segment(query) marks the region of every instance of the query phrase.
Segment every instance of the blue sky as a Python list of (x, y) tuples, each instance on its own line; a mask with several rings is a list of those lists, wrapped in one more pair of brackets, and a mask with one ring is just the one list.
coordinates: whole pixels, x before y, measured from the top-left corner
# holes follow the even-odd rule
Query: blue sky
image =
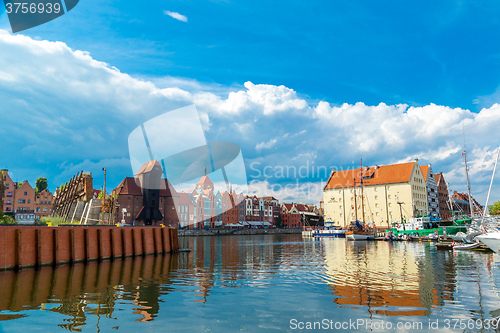
[[(461, 1), (421, 2), (367, 1), (148, 1), (147, 5), (129, 1), (82, 1), (71, 12), (47, 24), (12, 35), (4, 10), (0, 15), (0, 75), (0, 114), (5, 121), (0, 131), (3, 142), (0, 165), (11, 170), (14, 180), (34, 180), (39, 176), (47, 176), (51, 190), (81, 169), (95, 173), (96, 188), (102, 185), (102, 166), (108, 167), (108, 186), (115, 187), (124, 177), (132, 175), (127, 144), (128, 135), (140, 124), (170, 110), (194, 104), (201, 113), (208, 140), (233, 142), (240, 145), (250, 181), (257, 181), (253, 187), (288, 200), (317, 202), (322, 194), (317, 190), (329, 175), (321, 169), (356, 167), (362, 157), (367, 165), (394, 163), (419, 158), (422, 163), (431, 163), (435, 172), (443, 171), (452, 188), (465, 191), (461, 153), (464, 130), (471, 163), (472, 192), (481, 202), (485, 199), (496, 148), (499, 144), (500, 103), (500, 5), (492, 0), (480, 3)], [(306, 177), (279, 171), (289, 166), (310, 168)], [(286, 184), (295, 184), (287, 194), (277, 192)], [(266, 166), (271, 178), (259, 177)], [(500, 197), (497, 184), (493, 198)]]

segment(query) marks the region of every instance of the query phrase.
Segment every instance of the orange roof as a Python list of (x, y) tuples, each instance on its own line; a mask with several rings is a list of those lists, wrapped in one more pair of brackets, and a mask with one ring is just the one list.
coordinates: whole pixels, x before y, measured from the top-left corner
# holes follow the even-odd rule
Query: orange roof
[(425, 181), (427, 182), (427, 178), (429, 167), (430, 166), (426, 165), (424, 166), (420, 166), (423, 176)]
[(439, 174), (434, 174), (435, 180), (436, 180), (436, 184), (439, 184), (439, 180), (441, 173)]
[(402, 183), (409, 182), (411, 177), (415, 162), (411, 162), (407, 163), (397, 164), (382, 166), (368, 167), (364, 167), (362, 173), (360, 168), (356, 169), (343, 170), (339, 171), (332, 170), (331, 174), (324, 189), (346, 188), (354, 186), (354, 177), (356, 180), (356, 186), (360, 186), (361, 174), (363, 177), (363, 184), (367, 186), (372, 185)]

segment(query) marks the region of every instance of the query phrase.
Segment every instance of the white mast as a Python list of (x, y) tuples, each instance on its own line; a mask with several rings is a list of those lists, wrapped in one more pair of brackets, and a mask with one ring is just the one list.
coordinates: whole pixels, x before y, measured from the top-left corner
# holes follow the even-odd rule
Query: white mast
[(498, 149), (497, 157), (495, 163), (491, 180), (487, 197), (484, 209), (483, 217), (487, 215), (487, 211), (488, 213), (490, 216), (488, 208), (488, 203), (492, 187), (494, 179), (496, 169), (499, 157), (500, 157), (500, 146)]
[(467, 183), (468, 197), (470, 209), (470, 217), (473, 218), (474, 216), (473, 206), (471, 194), (470, 189), (469, 177), (467, 163), (466, 157), (466, 153), (465, 146), (464, 147), (463, 154), (465, 167), (466, 179)]

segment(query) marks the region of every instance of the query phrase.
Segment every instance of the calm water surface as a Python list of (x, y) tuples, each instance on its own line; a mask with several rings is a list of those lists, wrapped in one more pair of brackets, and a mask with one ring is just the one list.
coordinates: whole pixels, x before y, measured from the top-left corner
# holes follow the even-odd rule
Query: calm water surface
[(343, 239), (303, 240), (301, 235), (263, 235), (259, 236), (236, 236), (180, 238), (181, 246), (191, 248), (192, 252), (164, 256), (129, 259), (121, 261), (63, 266), (56, 269), (26, 270), (19, 272), (0, 272), (0, 332), (40, 331), (113, 332), (248, 332), (303, 331), (315, 327), (317, 331), (332, 331), (485, 332), (495, 332), (489, 320), (500, 315), (500, 256), (493, 254), (436, 250), (430, 243), (347, 242)]

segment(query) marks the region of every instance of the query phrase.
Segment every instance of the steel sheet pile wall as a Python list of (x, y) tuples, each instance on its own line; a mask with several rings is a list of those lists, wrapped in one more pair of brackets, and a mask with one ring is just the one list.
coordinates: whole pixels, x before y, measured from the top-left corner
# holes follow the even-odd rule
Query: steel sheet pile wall
[(110, 259), (168, 253), (178, 251), (178, 240), (177, 229), (165, 227), (50, 227), (33, 227), (9, 226), (0, 228), (0, 269), (18, 269), (28, 267), (38, 267), (46, 265), (52, 265)]

